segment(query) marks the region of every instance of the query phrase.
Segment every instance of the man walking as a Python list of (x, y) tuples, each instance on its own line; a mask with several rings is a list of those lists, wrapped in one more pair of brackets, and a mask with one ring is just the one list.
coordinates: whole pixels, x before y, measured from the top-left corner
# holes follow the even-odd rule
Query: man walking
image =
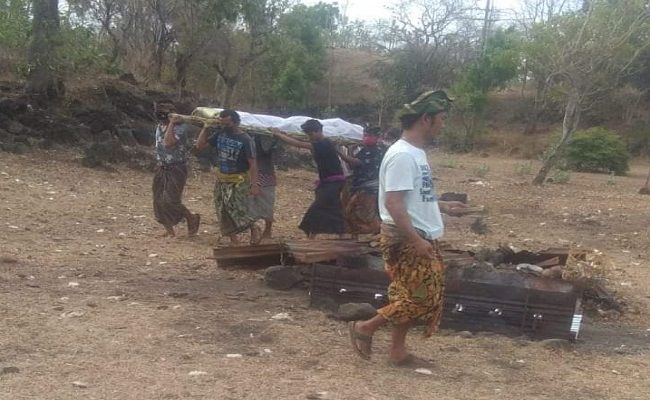
[(310, 150), (317, 166), (319, 178), (316, 184), (315, 198), (305, 214), (299, 226), (309, 239), (315, 239), (317, 234), (336, 234), (341, 235), (345, 232), (345, 228), (340, 197), (345, 181), (341, 162), (334, 143), (324, 136), (322, 124), (318, 120), (310, 119), (301, 125), (301, 129), (307, 135), (309, 142), (298, 140), (291, 137), (276, 129), (272, 129), (273, 135), (280, 140), (292, 146)]
[(260, 195), (250, 197), (250, 210), (251, 214), (254, 218), (264, 220), (265, 226), (262, 235), (262, 240), (267, 240), (272, 239), (272, 227), (274, 220), (274, 211), (277, 181), (274, 164), (274, 156), (278, 142), (276, 138), (258, 134), (254, 136), (255, 147), (257, 156), (258, 176), (258, 181), (260, 188)]
[(251, 214), (249, 208), (249, 196), (257, 196), (260, 192), (256, 158), (255, 145), (251, 137), (240, 129), (240, 116), (236, 111), (227, 109), (222, 111), (219, 116), (220, 126), (215, 129), (213, 135), (208, 138), (211, 129), (204, 127), (201, 131), (197, 140), (196, 149), (200, 152), (209, 145), (217, 149), (217, 180), (214, 191), (214, 203), (222, 234), (229, 237), (232, 244), (240, 244), (238, 233), (250, 230), (251, 244), (258, 244), (261, 239), (261, 231), (255, 224), (256, 219)]
[(391, 365), (413, 367), (428, 366), (427, 362), (408, 353), (405, 344), (408, 331), (418, 321), (424, 321), (426, 325), (425, 335), (429, 336), (438, 330), (443, 304), (444, 268), (437, 239), (443, 235), (443, 226), (440, 209), (449, 210), (466, 206), (458, 202), (441, 202), (437, 200), (430, 167), (424, 150), (431, 141), (442, 130), (451, 101), (443, 90), (424, 93), (411, 103), (404, 106), (399, 115), (403, 131), (401, 138), (388, 149), (380, 167), (379, 180), (379, 208), (382, 221), (381, 232), (381, 244), (386, 270), (392, 281), (388, 289), (389, 304), (378, 311), (378, 315), (367, 321), (351, 322), (349, 327), (352, 346), (362, 358), (369, 359), (371, 355), (373, 334), (388, 321), (392, 324), (392, 336), (389, 357)]
[(187, 126), (178, 118), (169, 119), (169, 114), (175, 111), (175, 105), (170, 100), (162, 100), (154, 103), (154, 110), (158, 122), (155, 134), (155, 143), (156, 157), (158, 162), (152, 186), (154, 215), (156, 219), (165, 229), (164, 236), (175, 237), (174, 227), (185, 218), (187, 224), (189, 237), (197, 233), (200, 222), (200, 215), (191, 213), (182, 203), (182, 195), (186, 182), (188, 173), (187, 162), (188, 139), (187, 132)]

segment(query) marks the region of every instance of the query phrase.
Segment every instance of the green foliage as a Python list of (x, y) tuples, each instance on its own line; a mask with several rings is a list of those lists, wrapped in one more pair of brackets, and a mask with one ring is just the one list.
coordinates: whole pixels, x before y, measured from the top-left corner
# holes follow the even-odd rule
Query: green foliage
[[(520, 41), (518, 33), (511, 29), (506, 30), (498, 30), (487, 40), (483, 54), (474, 64), (470, 66), (458, 82), (453, 86), (451, 90), (455, 98), (454, 111), (460, 120), (464, 130), (460, 138), (453, 140), (455, 148), (461, 148), (466, 151), (470, 150), (481, 133), (483, 116), (488, 100), (488, 92), (493, 89), (504, 88), (509, 81), (516, 77), (520, 63)], [(448, 141), (454, 138), (447, 138)]]
[(556, 184), (565, 184), (569, 182), (571, 178), (571, 174), (568, 171), (560, 169), (555, 169), (548, 181), (548, 182)]
[(61, 63), (61, 68), (67, 75), (75, 75), (87, 73), (110, 72), (107, 56), (102, 47), (100, 42), (96, 40), (96, 33), (92, 28), (83, 26), (74, 25), (68, 20), (61, 20), (61, 47), (59, 52)]
[(474, 113), (482, 113), (487, 103), (487, 93), (491, 90), (497, 88), (504, 88), (508, 82), (516, 76), (520, 63), (519, 36), (513, 29), (503, 30), (499, 29), (487, 41), (483, 54), (476, 63), (470, 66), (462, 78), (454, 88), (454, 93), (462, 98), (462, 108)]
[(448, 156), (441, 159), (439, 165), (444, 168), (446, 168), (453, 169), (458, 167), (458, 162), (456, 158), (449, 156)]
[(618, 175), (622, 175), (629, 169), (628, 164), (629, 156), (625, 144), (618, 135), (604, 128), (597, 127), (582, 131), (577, 132), (569, 143), (567, 147), (565, 155), (568, 167), (574, 170), (584, 172), (613, 172)]
[(515, 165), (515, 167), (514, 171), (517, 176), (522, 176), (520, 177), (531, 175), (533, 171), (533, 166), (532, 162), (528, 162), (524, 163), (519, 163)]
[(626, 140), (628, 144), (627, 147), (630, 153), (637, 156), (646, 156), (650, 155), (650, 122), (638, 121), (631, 129), (625, 133)]
[(489, 172), (490, 168), (487, 164), (483, 164), (473, 169), (473, 174), (477, 177), (481, 178), (485, 178)]
[(3, 49), (23, 49), (28, 40), (31, 31), (30, 10), (30, 6), (31, 2), (27, 0), (5, 0), (0, 3), (0, 52)]
[(300, 4), (293, 7), (291, 11), (280, 18), (278, 33), (274, 38), (267, 56), (262, 62), (266, 76), (271, 78), (270, 92), (274, 99), (282, 101), (293, 107), (303, 106), (306, 102), (308, 90), (311, 84), (322, 80), (325, 69), (326, 47), (328, 38), (335, 29), (339, 16), (338, 8), (329, 4), (319, 3), (311, 7)]

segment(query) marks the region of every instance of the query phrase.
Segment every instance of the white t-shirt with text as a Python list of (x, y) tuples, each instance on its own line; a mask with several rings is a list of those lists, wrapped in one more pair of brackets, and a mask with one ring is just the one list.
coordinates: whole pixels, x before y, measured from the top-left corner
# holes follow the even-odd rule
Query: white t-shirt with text
[(379, 193), (378, 197), (380, 216), (383, 223), (394, 225), (393, 220), (385, 205), (386, 196), (387, 192), (405, 191), (405, 205), (414, 227), (424, 233), (426, 239), (434, 240), (440, 238), (443, 234), (444, 228), (429, 164), (424, 150), (412, 145), (401, 138), (388, 149), (381, 164), (379, 176)]

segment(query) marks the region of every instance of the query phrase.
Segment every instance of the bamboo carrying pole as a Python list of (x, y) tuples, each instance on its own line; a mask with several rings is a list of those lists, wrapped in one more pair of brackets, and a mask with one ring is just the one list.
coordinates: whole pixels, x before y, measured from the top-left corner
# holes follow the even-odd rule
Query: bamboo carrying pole
[[(185, 115), (170, 113), (169, 117), (178, 117), (184, 122), (199, 127), (216, 127), (222, 125), (218, 117), (214, 118), (210, 118), (193, 115)], [(245, 125), (240, 125), (240, 128), (246, 133), (250, 135), (261, 135), (272, 136), (271, 129), (267, 128), (249, 126)], [(329, 139), (338, 144), (343, 145), (358, 145), (361, 141), (341, 136), (336, 136), (334, 137), (329, 137)], [(281, 132), (298, 140), (308, 141), (306, 134), (302, 132)]]

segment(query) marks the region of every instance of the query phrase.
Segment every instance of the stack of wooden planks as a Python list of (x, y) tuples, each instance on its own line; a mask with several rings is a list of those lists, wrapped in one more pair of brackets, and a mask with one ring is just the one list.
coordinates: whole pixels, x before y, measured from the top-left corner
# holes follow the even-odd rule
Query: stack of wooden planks
[(336, 260), (341, 257), (363, 255), (378, 251), (370, 247), (367, 243), (350, 240), (291, 240), (283, 242), (250, 246), (218, 247), (213, 250), (214, 257), (219, 267), (229, 267), (236, 266), (258, 268), (281, 264), (288, 262), (300, 264), (309, 264)]

